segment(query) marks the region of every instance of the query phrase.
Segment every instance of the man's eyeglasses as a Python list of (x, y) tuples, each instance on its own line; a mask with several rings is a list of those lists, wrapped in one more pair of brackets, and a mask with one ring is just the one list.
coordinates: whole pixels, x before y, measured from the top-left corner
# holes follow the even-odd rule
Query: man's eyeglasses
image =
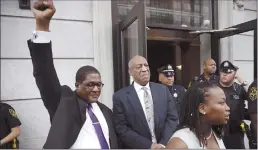
[(100, 82), (98, 83), (93, 82), (89, 82), (89, 83), (84, 84), (89, 90), (93, 90), (95, 87), (95, 86), (100, 90), (104, 85), (104, 84)]

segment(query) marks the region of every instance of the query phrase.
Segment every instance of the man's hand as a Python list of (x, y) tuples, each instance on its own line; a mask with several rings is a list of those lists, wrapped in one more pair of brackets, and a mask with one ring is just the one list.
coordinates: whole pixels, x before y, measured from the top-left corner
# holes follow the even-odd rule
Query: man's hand
[(238, 84), (242, 84), (244, 80), (243, 81), (243, 76), (238, 70), (235, 75), (235, 79), (240, 83)]
[(151, 149), (164, 149), (166, 147), (161, 144), (154, 143), (151, 145)]
[(52, 0), (38, 0), (37, 2), (33, 2), (31, 6), (31, 9), (35, 17), (36, 21), (36, 30), (39, 31), (49, 31), (49, 25), (50, 21), (54, 14), (55, 14), (56, 10), (53, 4)]

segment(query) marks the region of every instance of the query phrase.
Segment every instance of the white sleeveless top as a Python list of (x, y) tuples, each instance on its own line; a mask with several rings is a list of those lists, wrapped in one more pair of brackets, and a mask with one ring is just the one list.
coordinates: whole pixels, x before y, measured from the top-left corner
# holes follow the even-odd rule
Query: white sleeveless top
[[(175, 132), (171, 138), (175, 137), (179, 138), (187, 145), (188, 149), (207, 149), (204, 145), (204, 147), (201, 146), (197, 137), (189, 128), (185, 128), (181, 129)], [(215, 138), (217, 141), (218, 145), (220, 149), (226, 149), (222, 140), (223, 139), (219, 139), (216, 135), (217, 134), (214, 134)]]

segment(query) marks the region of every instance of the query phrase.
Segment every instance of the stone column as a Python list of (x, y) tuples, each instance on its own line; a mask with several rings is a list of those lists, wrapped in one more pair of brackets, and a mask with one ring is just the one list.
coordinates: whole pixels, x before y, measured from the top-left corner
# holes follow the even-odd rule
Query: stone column
[(102, 82), (105, 84), (102, 90), (101, 95), (99, 101), (105, 104), (110, 108), (112, 108), (112, 96), (114, 91), (113, 76), (113, 57), (112, 36), (112, 25), (111, 4), (111, 0), (99, 1), (101, 0), (94, 0), (93, 3), (93, 31), (94, 59), (94, 63), (95, 67), (99, 70), (102, 76)]

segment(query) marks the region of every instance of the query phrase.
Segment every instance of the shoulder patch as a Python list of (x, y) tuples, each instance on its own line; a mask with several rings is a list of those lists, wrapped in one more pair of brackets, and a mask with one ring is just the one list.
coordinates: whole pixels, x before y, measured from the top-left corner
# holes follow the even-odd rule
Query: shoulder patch
[(18, 117), (16, 113), (15, 110), (11, 109), (9, 109), (9, 113), (15, 118), (19, 118)]
[(257, 100), (257, 87), (252, 87), (250, 90), (249, 95), (248, 95), (250, 99), (250, 100), (255, 101), (253, 100)]

